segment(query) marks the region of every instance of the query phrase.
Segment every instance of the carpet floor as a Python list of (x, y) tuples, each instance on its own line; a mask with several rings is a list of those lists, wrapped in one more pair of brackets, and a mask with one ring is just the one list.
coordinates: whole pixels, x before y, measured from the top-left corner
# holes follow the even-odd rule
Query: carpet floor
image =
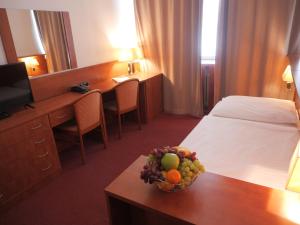
[(147, 124), (143, 125), (141, 131), (137, 130), (137, 125), (133, 123), (128, 123), (123, 126), (123, 138), (119, 140), (114, 130), (110, 132), (108, 149), (104, 149), (102, 143), (97, 140), (95, 134), (88, 135), (85, 140), (86, 148), (87, 161), (86, 165), (81, 165), (78, 145), (70, 146), (61, 153), (61, 159), (63, 168), (61, 174), (56, 177), (37, 191), (18, 203), (8, 210), (0, 214), (0, 225), (108, 225), (108, 221), (104, 193), (104, 188), (137, 158), (140, 154), (147, 154), (152, 148), (160, 146), (171, 146), (178, 145), (199, 121), (199, 119), (186, 116), (176, 116), (163, 114)]

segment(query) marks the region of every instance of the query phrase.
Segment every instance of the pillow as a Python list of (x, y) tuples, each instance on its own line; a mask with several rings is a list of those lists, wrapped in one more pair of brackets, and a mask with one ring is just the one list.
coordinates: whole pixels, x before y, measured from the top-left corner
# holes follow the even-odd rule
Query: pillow
[(229, 96), (224, 98), (219, 102), (215, 106), (210, 113), (211, 115), (215, 116), (231, 118), (262, 122), (278, 124), (296, 124), (298, 120), (298, 116), (297, 112), (294, 101), (271, 98), (260, 97), (238, 96)]

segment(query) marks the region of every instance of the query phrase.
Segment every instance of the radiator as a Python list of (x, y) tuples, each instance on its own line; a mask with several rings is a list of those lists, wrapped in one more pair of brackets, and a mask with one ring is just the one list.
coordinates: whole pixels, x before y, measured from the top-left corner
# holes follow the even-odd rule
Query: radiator
[(214, 73), (214, 64), (203, 64), (201, 67), (202, 84), (203, 98), (203, 110), (205, 114), (209, 113), (213, 106), (213, 102), (214, 96), (213, 97), (214, 91), (213, 89), (214, 85), (213, 81)]

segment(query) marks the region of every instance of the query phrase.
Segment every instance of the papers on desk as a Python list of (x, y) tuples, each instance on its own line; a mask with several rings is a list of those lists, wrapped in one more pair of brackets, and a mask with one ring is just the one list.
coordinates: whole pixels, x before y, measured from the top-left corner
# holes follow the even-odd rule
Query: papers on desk
[(114, 81), (120, 83), (125, 81), (129, 79), (129, 77), (125, 76), (123, 77), (118, 77), (112, 78)]

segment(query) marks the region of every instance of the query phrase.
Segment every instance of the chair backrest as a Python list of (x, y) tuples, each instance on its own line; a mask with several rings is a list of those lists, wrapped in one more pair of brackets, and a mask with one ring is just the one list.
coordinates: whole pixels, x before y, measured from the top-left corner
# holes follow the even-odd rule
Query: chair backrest
[(78, 100), (74, 103), (74, 108), (76, 120), (78, 127), (80, 133), (84, 133), (89, 131), (100, 125), (103, 121), (103, 109), (101, 93), (97, 90), (94, 90), (84, 95)]
[(126, 112), (131, 110), (137, 107), (138, 105), (139, 85), (139, 80), (137, 79), (131, 79), (117, 85), (115, 89), (116, 93), (117, 104), (119, 112)]

